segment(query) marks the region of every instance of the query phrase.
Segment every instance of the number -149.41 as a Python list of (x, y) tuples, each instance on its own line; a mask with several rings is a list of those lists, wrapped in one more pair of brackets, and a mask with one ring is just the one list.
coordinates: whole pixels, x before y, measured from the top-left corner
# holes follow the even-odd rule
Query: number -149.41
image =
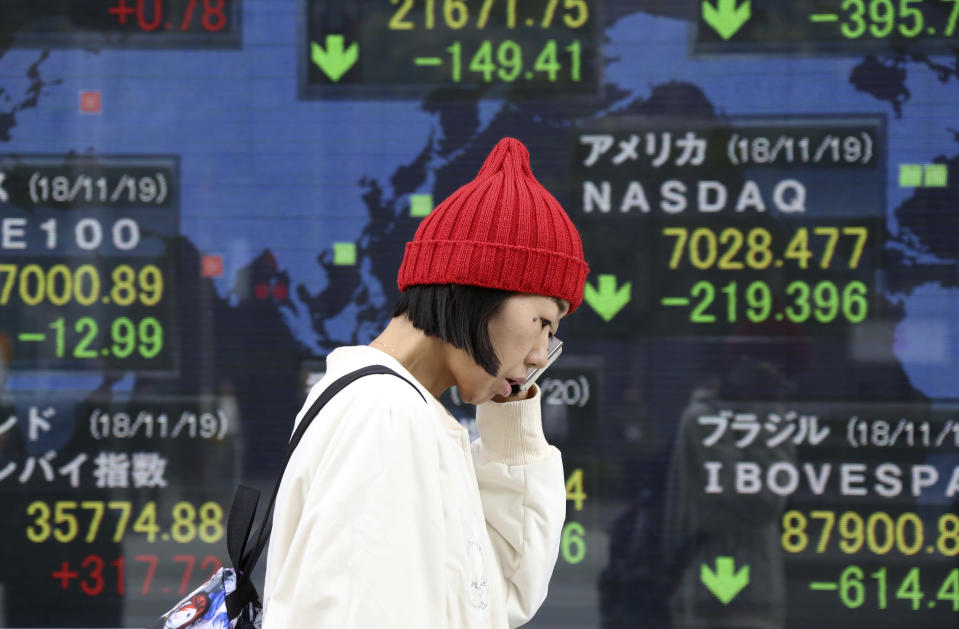
[[(580, 41), (576, 40), (561, 49), (567, 55), (562, 55), (556, 40), (550, 39), (541, 49), (533, 51), (524, 50), (520, 43), (512, 40), (505, 40), (496, 45), (488, 40), (482, 41), (476, 51), (470, 55), (466, 68), (470, 73), (474, 73), (482, 77), (483, 82), (488, 83), (497, 80), (506, 83), (544, 79), (549, 83), (568, 81), (572, 83), (581, 82), (582, 53)], [(463, 80), (464, 58), (467, 54), (460, 41), (455, 41), (445, 49), (450, 54), (452, 82), (458, 83)]]

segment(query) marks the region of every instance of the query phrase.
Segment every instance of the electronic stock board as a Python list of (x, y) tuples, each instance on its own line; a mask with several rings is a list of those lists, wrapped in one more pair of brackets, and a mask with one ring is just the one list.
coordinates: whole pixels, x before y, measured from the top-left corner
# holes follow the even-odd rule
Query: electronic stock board
[[(566, 352), (542, 380), (544, 430), (564, 454), (568, 511), (550, 594), (530, 627), (955, 627), (959, 621), (959, 78), (959, 2), (953, 0), (107, 0), (10, 0), (0, 7), (0, 515), (6, 560), (0, 571), (0, 625), (12, 627), (142, 627), (225, 561), (225, 513), (238, 481), (267, 488), (278, 470), (294, 416), (335, 346), (369, 342), (388, 321), (404, 244), (437, 203), (471, 178), (497, 139), (513, 135), (529, 146), (534, 174), (562, 203), (581, 233), (590, 269), (583, 306), (560, 326)], [(472, 411), (451, 392), (443, 401), (469, 427)]]

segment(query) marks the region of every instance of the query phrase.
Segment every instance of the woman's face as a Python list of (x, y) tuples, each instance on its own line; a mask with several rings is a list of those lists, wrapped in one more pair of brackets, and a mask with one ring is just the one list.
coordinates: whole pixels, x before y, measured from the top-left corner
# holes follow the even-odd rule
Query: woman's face
[(454, 366), (454, 373), (460, 397), (466, 402), (478, 404), (488, 401), (498, 395), (505, 397), (510, 396), (512, 384), (520, 384), (524, 381), (528, 368), (542, 366), (546, 361), (549, 336), (556, 333), (559, 321), (568, 310), (568, 304), (564, 301), (537, 295), (515, 295), (508, 298), (490, 320), (488, 331), (493, 348), (500, 361), (499, 373), (493, 377), (469, 357), (461, 364)]

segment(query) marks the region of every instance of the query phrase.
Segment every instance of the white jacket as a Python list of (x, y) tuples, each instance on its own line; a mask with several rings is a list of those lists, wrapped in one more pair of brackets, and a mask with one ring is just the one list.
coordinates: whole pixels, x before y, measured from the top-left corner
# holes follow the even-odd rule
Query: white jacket
[(296, 422), (332, 380), (369, 364), (385, 364), (417, 385), (427, 403), (407, 383), (391, 375), (370, 375), (355, 381), (333, 398), (306, 431), (285, 472), (276, 503), (266, 571), (264, 629), (514, 628), (529, 620), (545, 599), (548, 582), (557, 558), (565, 512), (565, 487), (560, 452), (545, 441), (541, 426), (539, 392), (528, 400), (499, 404), (491, 402), (478, 406), (477, 423), (480, 438), (470, 445), (467, 431), (396, 360), (372, 347), (340, 347), (327, 357), (327, 375), (313, 388)]

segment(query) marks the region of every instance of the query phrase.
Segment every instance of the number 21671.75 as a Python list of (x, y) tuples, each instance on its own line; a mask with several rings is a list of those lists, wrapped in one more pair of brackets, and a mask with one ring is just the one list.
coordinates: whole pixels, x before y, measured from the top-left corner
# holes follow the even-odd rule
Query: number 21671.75
[[(520, 27), (537, 27), (545, 30), (556, 26), (575, 29), (585, 26), (590, 19), (590, 8), (587, 0), (561, 0), (549, 0), (539, 3), (529, 0), (475, 0), (471, 3), (467, 0), (389, 0), (397, 7), (389, 22), (389, 30), (409, 31), (417, 29), (418, 22), (413, 19), (414, 14), (422, 16), (422, 27), (428, 30), (444, 26), (451, 30), (460, 30), (471, 26), (480, 31), (492, 24), (503, 24), (508, 30)], [(529, 14), (529, 6), (542, 4), (542, 10), (534, 16)], [(525, 20), (518, 19), (518, 8), (523, 8), (528, 16)]]

